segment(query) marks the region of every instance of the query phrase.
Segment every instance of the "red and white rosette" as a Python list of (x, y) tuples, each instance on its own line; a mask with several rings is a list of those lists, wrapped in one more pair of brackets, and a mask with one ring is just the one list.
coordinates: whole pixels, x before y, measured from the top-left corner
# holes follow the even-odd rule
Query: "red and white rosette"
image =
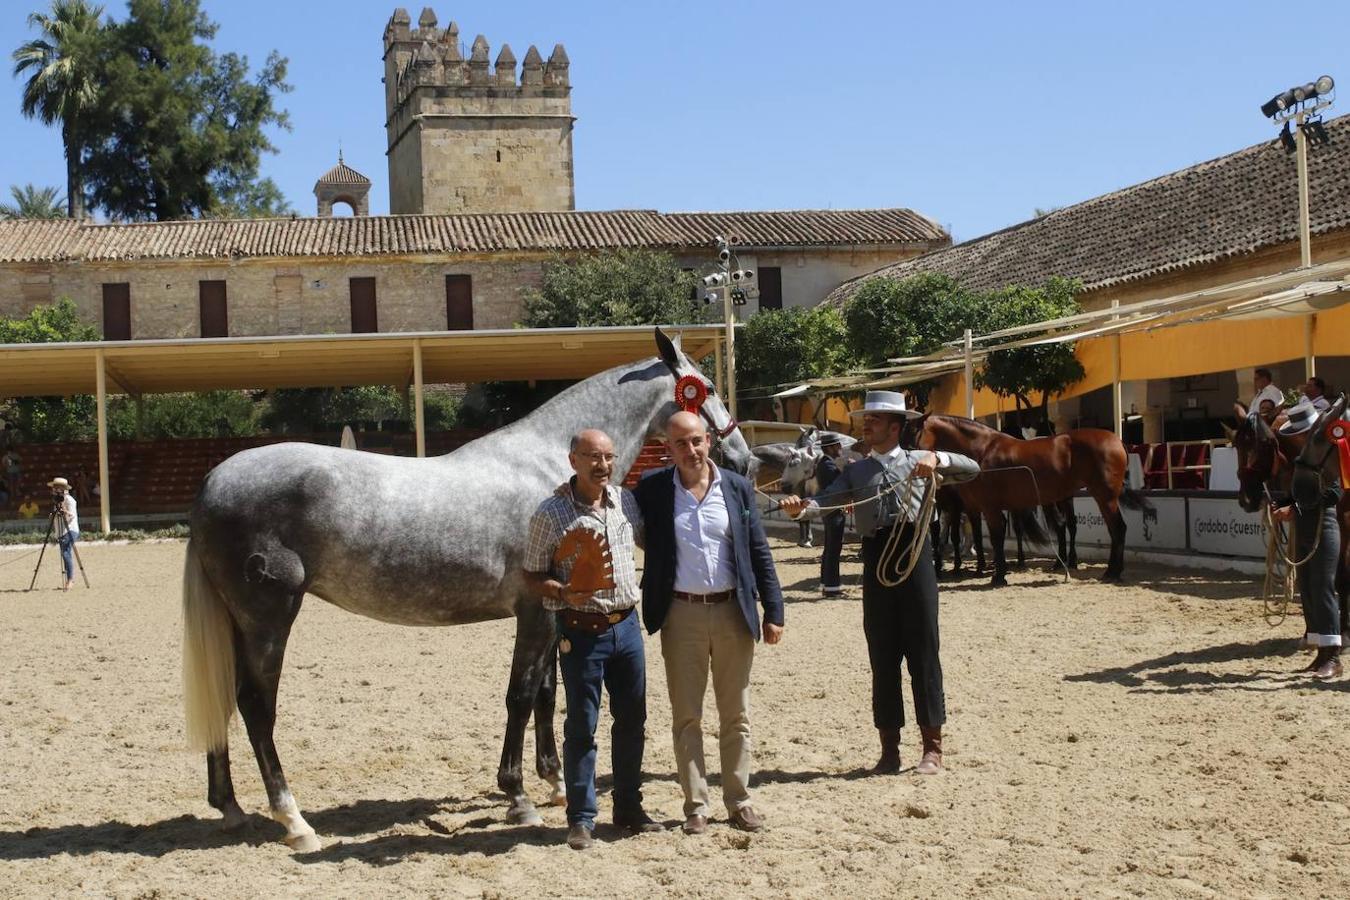
[(698, 413), (707, 398), (707, 387), (701, 379), (693, 375), (684, 375), (677, 380), (675, 388), (675, 403), (684, 411)]
[(1350, 421), (1341, 419), (1330, 422), (1325, 431), (1326, 438), (1338, 448), (1341, 480), (1344, 489), (1350, 490)]

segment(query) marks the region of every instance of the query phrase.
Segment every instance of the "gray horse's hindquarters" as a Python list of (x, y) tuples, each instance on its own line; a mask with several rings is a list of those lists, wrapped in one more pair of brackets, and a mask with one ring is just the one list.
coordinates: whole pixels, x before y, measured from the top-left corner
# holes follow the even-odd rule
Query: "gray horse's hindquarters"
[(531, 511), (565, 475), (565, 460), (509, 467), (493, 454), (470, 454), (453, 468), (436, 459), (411, 459), (290, 442), (256, 448), (232, 456), (209, 474), (192, 514), (192, 532), (211, 579), (224, 590), (241, 579), (273, 581), (290, 590), (302, 589), (349, 611), (398, 625), (453, 625), (511, 616), (519, 589), (519, 559)]

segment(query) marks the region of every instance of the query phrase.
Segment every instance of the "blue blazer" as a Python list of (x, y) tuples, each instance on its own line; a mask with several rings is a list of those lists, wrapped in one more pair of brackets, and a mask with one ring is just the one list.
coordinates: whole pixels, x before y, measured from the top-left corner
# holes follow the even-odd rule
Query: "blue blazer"
[[(733, 557), (736, 574), (736, 596), (751, 634), (758, 641), (761, 631), (756, 599), (763, 604), (765, 618), (772, 624), (783, 625), (784, 607), (780, 585), (756, 504), (753, 486), (746, 478), (726, 469), (719, 469), (733, 540)], [(676, 568), (676, 541), (674, 523), (676, 470), (673, 466), (645, 473), (634, 492), (643, 516), (645, 553), (642, 586), (643, 619), (650, 634), (660, 630), (673, 599)]]

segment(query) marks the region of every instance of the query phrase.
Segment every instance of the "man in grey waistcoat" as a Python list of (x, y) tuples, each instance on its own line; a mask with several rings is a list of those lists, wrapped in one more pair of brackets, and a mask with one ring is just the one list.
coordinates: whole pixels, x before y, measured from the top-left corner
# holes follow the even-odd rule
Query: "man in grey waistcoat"
[(911, 545), (928, 481), (937, 472), (948, 483), (966, 482), (980, 473), (977, 462), (956, 453), (906, 450), (898, 444), (906, 419), (919, 415), (907, 409), (903, 393), (884, 391), (868, 391), (863, 409), (851, 414), (862, 417), (864, 438), (871, 449), (869, 457), (844, 469), (829, 487), (808, 501), (790, 495), (780, 507), (794, 518), (853, 503), (856, 529), (862, 539), (864, 628), (872, 674), (872, 709), (883, 752), (872, 773), (888, 774), (900, 771), (900, 740), (904, 717), (901, 681), (901, 660), (907, 663), (924, 754), (915, 772), (935, 775), (942, 769), (942, 729), (946, 716), (939, 650), (938, 587), (930, 540), (921, 540), (918, 559), (909, 577), (895, 586), (884, 585), (879, 575), (892, 582), (900, 573), (879, 571), (883, 552), (896, 526), (902, 529), (898, 539), (903, 548)]

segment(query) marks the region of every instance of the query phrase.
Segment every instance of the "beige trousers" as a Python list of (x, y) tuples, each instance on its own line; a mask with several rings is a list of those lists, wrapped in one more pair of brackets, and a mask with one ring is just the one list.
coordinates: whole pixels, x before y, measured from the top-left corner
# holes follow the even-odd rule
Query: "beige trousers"
[(680, 784), (684, 794), (684, 816), (708, 815), (709, 796), (703, 747), (702, 710), (710, 670), (719, 718), (719, 741), (723, 800), (729, 814), (750, 803), (748, 787), (752, 763), (752, 742), (749, 723), (749, 682), (755, 643), (735, 598), (712, 605), (692, 603), (675, 598), (660, 631), (662, 649), (672, 710), (674, 750)]

